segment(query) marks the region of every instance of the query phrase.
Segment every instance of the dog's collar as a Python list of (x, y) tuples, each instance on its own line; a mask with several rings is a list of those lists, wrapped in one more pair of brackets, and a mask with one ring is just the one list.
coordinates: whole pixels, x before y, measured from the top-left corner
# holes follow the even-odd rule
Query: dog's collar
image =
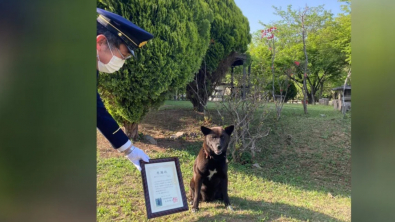
[[(209, 159), (218, 160), (223, 156), (219, 156), (219, 158), (216, 158), (216, 157), (209, 154), (206, 150), (207, 149), (203, 149), (205, 154), (205, 158), (207, 159), (211, 158)], [(224, 158), (226, 158), (226, 155), (223, 155)]]

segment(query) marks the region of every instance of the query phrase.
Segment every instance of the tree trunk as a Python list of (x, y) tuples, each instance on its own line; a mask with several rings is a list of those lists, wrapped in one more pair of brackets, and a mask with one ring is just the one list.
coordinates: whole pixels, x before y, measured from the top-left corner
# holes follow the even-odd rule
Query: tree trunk
[(314, 87), (311, 87), (311, 104), (315, 105), (315, 91)]
[(127, 136), (133, 140), (137, 140), (138, 136), (138, 123), (125, 123), (124, 125), (125, 129), (125, 133)]
[(206, 93), (201, 91), (201, 89), (198, 93), (198, 97), (195, 92), (196, 88), (195, 89), (191, 88), (194, 87), (193, 83), (190, 83), (186, 88), (186, 92), (187, 98), (193, 105), (194, 110), (200, 112), (204, 112), (205, 106), (205, 104), (207, 104), (208, 97)]
[(246, 97), (246, 68), (243, 64), (243, 80), (242, 87), (243, 87), (241, 99), (242, 97), (243, 101)]
[(321, 82), (320, 85), (319, 98), (317, 99), (322, 99), (322, 95), (324, 84), (325, 83)]
[[(306, 50), (305, 33), (304, 19), (306, 14), (307, 9), (307, 5), (303, 15), (301, 16), (302, 28), (302, 34), (303, 46), (305, 58), (304, 71), (303, 86), (304, 90), (304, 102), (307, 98), (307, 83), (306, 85), (307, 72), (308, 58)], [(306, 102), (305, 102), (303, 104), (304, 109), (304, 113), (307, 114), (307, 106)]]
[(251, 90), (251, 81), (250, 77), (251, 71), (251, 62), (250, 65), (248, 67), (248, 81), (247, 79), (248, 83), (248, 87), (247, 94), (250, 94)]
[(211, 72), (207, 71), (205, 66), (201, 67), (201, 68), (195, 76), (194, 80), (187, 85), (186, 88), (187, 99), (189, 99), (193, 105), (195, 110), (203, 113), (209, 97), (215, 89), (215, 87), (221, 80), (226, 74), (229, 68), (234, 61), (237, 54), (235, 52), (231, 52), (226, 58), (222, 60), (215, 71)]
[[(205, 104), (207, 101), (198, 101), (200, 100), (193, 98), (192, 100), (191, 98), (189, 99), (193, 105), (194, 110), (200, 112), (204, 112), (204, 108), (206, 108), (202, 105)], [(202, 102), (204, 103), (202, 104), (201, 102)]]
[(194, 106), (194, 110), (198, 111), (199, 112), (204, 112), (205, 108), (200, 102), (195, 108)]
[(274, 62), (275, 56), (275, 50), (274, 37), (272, 40), (272, 60), (271, 64), (272, 76), (272, 89), (273, 101), (276, 105), (276, 109), (277, 108), (277, 104), (275, 98), (275, 84), (274, 86), (275, 78)]

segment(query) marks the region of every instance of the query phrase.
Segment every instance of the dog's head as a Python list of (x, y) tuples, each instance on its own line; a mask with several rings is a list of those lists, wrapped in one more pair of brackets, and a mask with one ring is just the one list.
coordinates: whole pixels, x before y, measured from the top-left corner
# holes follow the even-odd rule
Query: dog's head
[(212, 154), (219, 155), (223, 154), (221, 153), (226, 153), (227, 149), (230, 139), (230, 137), (234, 129), (234, 125), (230, 125), (232, 126), (229, 126), (224, 129), (222, 127), (218, 127), (208, 128), (201, 126), (201, 130), (202, 132), (205, 136), (204, 141), (207, 146), (208, 150), (206, 150)]

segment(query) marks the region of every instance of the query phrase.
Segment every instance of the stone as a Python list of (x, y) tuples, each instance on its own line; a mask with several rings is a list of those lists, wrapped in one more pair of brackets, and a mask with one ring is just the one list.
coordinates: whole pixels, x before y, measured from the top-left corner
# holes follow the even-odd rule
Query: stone
[(184, 136), (185, 133), (183, 132), (178, 132), (175, 134), (170, 136), (170, 139), (177, 139), (183, 136)]
[(157, 145), (157, 141), (152, 137), (148, 135), (144, 135), (144, 139), (151, 144), (156, 145)]
[(261, 166), (257, 163), (256, 163), (251, 166), (255, 167), (259, 169), (262, 169), (262, 167), (259, 167)]

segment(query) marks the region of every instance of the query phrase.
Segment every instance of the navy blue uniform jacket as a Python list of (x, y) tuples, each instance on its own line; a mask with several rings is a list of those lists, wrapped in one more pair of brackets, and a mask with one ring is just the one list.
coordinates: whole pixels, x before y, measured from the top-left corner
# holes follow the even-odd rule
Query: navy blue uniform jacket
[[(97, 93), (97, 127), (101, 132), (107, 139), (115, 149), (116, 149), (127, 143), (129, 139), (128, 138), (112, 117), (107, 111), (102, 101), (98, 92)], [(97, 73), (97, 79), (98, 77), (98, 71)]]

